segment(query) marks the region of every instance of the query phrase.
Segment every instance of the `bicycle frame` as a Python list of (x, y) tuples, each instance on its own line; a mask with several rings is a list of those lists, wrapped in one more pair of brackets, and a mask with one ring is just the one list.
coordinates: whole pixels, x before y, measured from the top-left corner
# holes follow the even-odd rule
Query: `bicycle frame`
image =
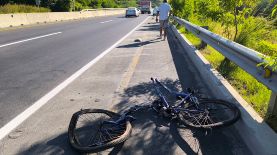
[[(198, 102), (197, 98), (194, 95), (193, 97), (193, 93), (187, 92), (189, 93), (181, 92), (177, 92), (170, 89), (166, 86), (156, 79), (151, 78), (152, 81), (156, 92), (162, 102), (164, 109), (168, 109), (173, 110), (174, 115), (175, 114), (177, 114), (181, 111), (189, 113), (200, 113), (204, 112), (204, 111), (198, 108)], [(127, 119), (130, 121), (132, 121), (136, 119), (130, 114), (132, 113), (146, 107), (142, 106), (134, 106), (136, 107), (131, 107), (130, 109), (126, 111), (120, 116), (118, 120), (112, 121), (105, 121), (102, 123), (107, 124), (111, 124), (118, 125), (125, 121)], [(157, 86), (157, 84), (164, 88), (166, 90), (171, 94), (175, 95), (176, 98), (180, 98), (179, 104), (178, 102), (176, 106), (174, 106), (174, 107), (169, 104), (165, 97)], [(191, 110), (193, 109), (188, 109), (182, 108), (186, 100), (189, 105), (187, 108), (194, 105), (195, 107), (196, 105), (197, 109)], [(145, 108), (149, 108), (151, 107), (147, 107)]]
[[(171, 106), (165, 98), (165, 97), (157, 86), (157, 84), (162, 87), (166, 90), (171, 94), (175, 95), (176, 98), (180, 98), (181, 100), (177, 105), (176, 107), (175, 105), (172, 109), (175, 114), (180, 112), (181, 110), (187, 112), (203, 112), (203, 110), (199, 109), (198, 106), (198, 100), (194, 95), (193, 97), (193, 93), (189, 92), (188, 93), (182, 92), (177, 92), (170, 89), (166, 86), (161, 83), (158, 79), (151, 78), (154, 87), (157, 94), (162, 102), (163, 106), (167, 109), (171, 108)], [(197, 110), (193, 110), (181, 108), (184, 104), (186, 100), (190, 106), (195, 105), (197, 108)]]

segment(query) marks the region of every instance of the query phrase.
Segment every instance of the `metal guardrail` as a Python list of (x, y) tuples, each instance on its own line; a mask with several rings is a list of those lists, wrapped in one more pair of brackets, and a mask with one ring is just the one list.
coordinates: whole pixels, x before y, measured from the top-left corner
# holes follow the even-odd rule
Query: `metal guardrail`
[(266, 61), (262, 58), (264, 55), (258, 52), (234, 42), (224, 38), (214, 33), (203, 28), (178, 17), (172, 17), (179, 24), (185, 26), (187, 30), (193, 33), (203, 41), (208, 44), (214, 48), (230, 60), (236, 64), (255, 78), (269, 88), (272, 92), (268, 110), (268, 114), (270, 115), (274, 114), (277, 115), (277, 72), (270, 69), (272, 68), (256, 67), (261, 63)]
[[(263, 66), (257, 67), (257, 65), (263, 62), (265, 62), (263, 58), (262, 58), (264, 55), (256, 51), (229, 40), (222, 37), (199, 26), (193, 24), (183, 19), (177, 17), (173, 17), (174, 20), (178, 23), (185, 26), (187, 30), (188, 30), (193, 33), (198, 37), (211, 46), (221, 53), (230, 60), (234, 62), (235, 63), (262, 83), (274, 92), (277, 92), (277, 72), (273, 71), (269, 68), (265, 69)], [(267, 72), (270, 72), (270, 76), (266, 77)]]

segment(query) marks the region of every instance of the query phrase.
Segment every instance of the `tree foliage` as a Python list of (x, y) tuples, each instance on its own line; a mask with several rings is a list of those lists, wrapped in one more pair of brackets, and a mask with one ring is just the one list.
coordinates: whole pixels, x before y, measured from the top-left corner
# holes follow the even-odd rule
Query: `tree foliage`
[[(227, 35), (230, 40), (232, 36), (234, 41), (238, 41), (238, 39), (241, 29), (246, 22), (250, 16), (260, 16), (262, 11), (264, 16), (269, 14), (265, 14), (265, 10), (269, 9), (272, 10), (272, 17), (276, 14), (277, 7), (273, 8), (272, 5), (277, 4), (277, 0), (171, 0), (170, 3), (172, 6), (174, 15), (184, 18), (188, 20), (194, 18), (204, 21), (210, 18), (212, 21), (221, 22), (223, 27), (224, 27), (224, 31)], [(230, 31), (235, 31), (233, 32)]]
[(199, 1), (195, 1), (196, 11), (200, 16), (201, 17), (205, 19), (210, 18), (215, 21), (219, 20), (221, 18), (223, 11), (220, 6), (218, 0), (197, 0)]
[[(44, 7), (49, 8), (53, 11), (75, 11), (90, 8), (117, 8), (121, 7), (122, 8), (131, 7), (136, 7), (138, 2), (138, 0), (41, 0), (41, 6)], [(33, 5), (36, 5), (35, 0), (0, 0), (0, 5), (13, 4)], [(155, 2), (153, 3), (159, 5), (160, 0), (152, 0)]]
[(277, 3), (273, 9), (271, 16), (274, 17), (276, 15), (277, 9)]

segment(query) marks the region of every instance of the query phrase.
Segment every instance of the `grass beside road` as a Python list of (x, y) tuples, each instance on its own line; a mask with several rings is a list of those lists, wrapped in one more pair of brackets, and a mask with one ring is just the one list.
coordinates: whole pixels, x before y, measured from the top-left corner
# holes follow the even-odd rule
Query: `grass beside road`
[[(210, 62), (213, 67), (214, 68), (221, 73), (223, 77), (227, 79), (228, 81), (239, 93), (259, 114), (261, 117), (266, 118), (267, 116), (266, 115), (269, 102), (270, 98), (271, 92), (268, 88), (261, 83), (259, 82), (253, 77), (235, 64), (226, 59), (225, 58), (222, 54), (217, 51), (210, 46), (208, 46), (204, 49), (200, 50), (200, 51), (206, 59)], [(194, 46), (198, 46), (201, 42), (201, 40), (189, 32), (186, 32), (184, 28), (179, 28), (180, 31), (191, 41)], [(267, 120), (269, 124), (276, 132), (277, 130), (277, 123), (276, 118), (271, 118)]]
[(34, 6), (26, 5), (18, 5), (6, 4), (8, 5), (0, 6), (0, 14), (4, 14), (17, 13), (28, 13), (47, 12), (51, 12), (51, 10), (46, 8), (41, 7), (39, 8)]

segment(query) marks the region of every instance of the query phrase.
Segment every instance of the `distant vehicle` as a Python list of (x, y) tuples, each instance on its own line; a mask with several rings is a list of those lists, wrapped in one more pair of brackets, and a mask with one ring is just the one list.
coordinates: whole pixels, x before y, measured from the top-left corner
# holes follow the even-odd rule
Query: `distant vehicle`
[(125, 16), (126, 18), (132, 16), (138, 17), (139, 15), (139, 10), (137, 8), (133, 7), (129, 7), (126, 11), (126, 15)]
[(139, 14), (141, 14), (141, 11), (138, 7)]
[(158, 7), (157, 7), (153, 9), (153, 16), (156, 16), (158, 13)]
[(141, 8), (141, 12), (142, 14), (146, 13), (151, 14), (151, 12), (152, 4), (150, 0), (140, 0), (139, 3), (139, 7)]

